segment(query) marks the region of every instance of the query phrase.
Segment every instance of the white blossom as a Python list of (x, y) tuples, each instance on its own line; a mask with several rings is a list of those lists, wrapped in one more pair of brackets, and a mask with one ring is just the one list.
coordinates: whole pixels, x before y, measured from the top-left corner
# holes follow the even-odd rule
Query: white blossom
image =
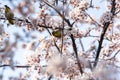
[(111, 22), (112, 20), (112, 15), (113, 17), (112, 13), (107, 11), (108, 12), (105, 12), (102, 16), (100, 20), (101, 23), (103, 24), (107, 22)]
[(69, 12), (69, 17), (76, 21), (80, 21), (81, 23), (85, 22), (86, 18), (87, 20), (87, 15), (85, 11), (86, 10), (88, 6), (88, 2), (85, 0), (86, 1), (82, 0), (84, 1), (79, 1), (81, 2), (77, 4), (79, 5), (77, 6), (72, 10)]
[(59, 75), (59, 73), (63, 72), (64, 69), (65, 71), (67, 64), (66, 66), (66, 61), (62, 56), (55, 54), (57, 55), (53, 55), (52, 57), (48, 62), (48, 66), (46, 71), (51, 74), (56, 75), (54, 76)]
[(93, 74), (94, 78), (100, 80), (117, 80), (116, 76), (114, 76), (118, 73), (117, 72), (116, 68), (111, 65), (106, 66), (105, 67), (106, 63), (102, 62), (102, 66), (101, 63), (99, 64), (98, 65), (94, 71)]

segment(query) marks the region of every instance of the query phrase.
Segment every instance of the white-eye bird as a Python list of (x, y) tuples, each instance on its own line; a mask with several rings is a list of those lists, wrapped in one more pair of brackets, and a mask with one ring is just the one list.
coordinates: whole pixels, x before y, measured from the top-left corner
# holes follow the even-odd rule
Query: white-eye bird
[(5, 16), (9, 23), (13, 25), (14, 23), (14, 19), (13, 21), (14, 15), (10, 8), (6, 5), (5, 6)]
[(62, 30), (60, 29), (58, 30), (56, 30), (52, 32), (52, 34), (54, 37), (61, 38), (62, 34)]

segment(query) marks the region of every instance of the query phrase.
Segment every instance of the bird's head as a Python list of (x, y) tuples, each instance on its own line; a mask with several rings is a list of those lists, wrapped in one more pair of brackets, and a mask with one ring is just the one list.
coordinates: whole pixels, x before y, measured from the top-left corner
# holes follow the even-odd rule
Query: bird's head
[(7, 5), (3, 5), (6, 7), (4, 8), (10, 9)]

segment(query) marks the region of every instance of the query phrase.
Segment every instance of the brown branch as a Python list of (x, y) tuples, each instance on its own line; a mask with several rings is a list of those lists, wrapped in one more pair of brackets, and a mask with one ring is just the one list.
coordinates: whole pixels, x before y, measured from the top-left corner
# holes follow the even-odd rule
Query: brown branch
[(73, 50), (74, 50), (76, 57), (78, 66), (81, 74), (83, 74), (82, 66), (81, 66), (78, 55), (77, 50), (77, 49), (76, 45), (75, 40), (72, 34), (71, 33), (70, 37), (72, 41)]
[[(25, 66), (15, 65), (17, 66), (13, 66), (13, 67), (20, 68), (27, 68), (32, 67), (27, 65)], [(11, 65), (3, 64), (5, 65), (0, 65), (0, 67), (11, 67)]]
[(93, 8), (93, 3), (92, 5), (93, 0), (90, 1), (90, 6), (89, 7)]
[[(95, 62), (93, 66), (95, 68), (99, 59), (100, 52), (102, 47), (102, 45), (104, 38), (106, 32), (110, 24), (110, 22), (106, 22), (105, 24), (104, 22), (104, 25), (101, 35), (99, 43), (98, 48), (96, 53)], [(111, 12), (113, 16), (112, 19), (114, 17), (115, 13), (115, 4), (116, 6), (115, 0), (113, 0), (111, 4), (112, 5)]]
[(48, 79), (49, 80), (51, 80), (53, 76), (54, 75), (50, 75)]
[(101, 35), (98, 48), (97, 51), (95, 59), (94, 67), (96, 67), (99, 57), (102, 46), (103, 40), (104, 40), (104, 36), (110, 23), (111, 22), (108, 22), (104, 24), (104, 28)]
[(7, 19), (4, 18), (0, 18), (0, 19), (5, 20)]
[(56, 48), (57, 48), (59, 52), (61, 52), (55, 41), (54, 40), (54, 44)]
[[(34, 25), (27, 19), (21, 19), (16, 17), (15, 16), (12, 20), (25, 23), (25, 24)], [(4, 18), (0, 18), (2, 20), (7, 20), (7, 19), (3, 17)]]
[[(44, 28), (46, 28), (53, 29), (53, 27), (51, 26), (44, 25), (38, 24), (37, 26)], [(58, 29), (63, 30), (70, 30), (72, 28), (68, 29), (63, 28), (59, 27), (55, 27), (54, 29)]]
[[(62, 26), (63, 30), (61, 32), (62, 37), (60, 38), (62, 38), (61, 45), (61, 52), (62, 54), (63, 46), (63, 41), (64, 29), (64, 18), (62, 18)], [(63, 17), (64, 15), (64, 11), (63, 9), (62, 13)], [(63, 2), (63, 7), (64, 9), (64, 0)]]

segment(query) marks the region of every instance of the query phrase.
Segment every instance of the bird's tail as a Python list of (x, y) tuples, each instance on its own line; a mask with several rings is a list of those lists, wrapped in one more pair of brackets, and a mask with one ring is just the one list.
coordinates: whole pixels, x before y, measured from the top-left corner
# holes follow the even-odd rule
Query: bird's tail
[(8, 20), (9, 23), (13, 25), (14, 24), (14, 20)]

